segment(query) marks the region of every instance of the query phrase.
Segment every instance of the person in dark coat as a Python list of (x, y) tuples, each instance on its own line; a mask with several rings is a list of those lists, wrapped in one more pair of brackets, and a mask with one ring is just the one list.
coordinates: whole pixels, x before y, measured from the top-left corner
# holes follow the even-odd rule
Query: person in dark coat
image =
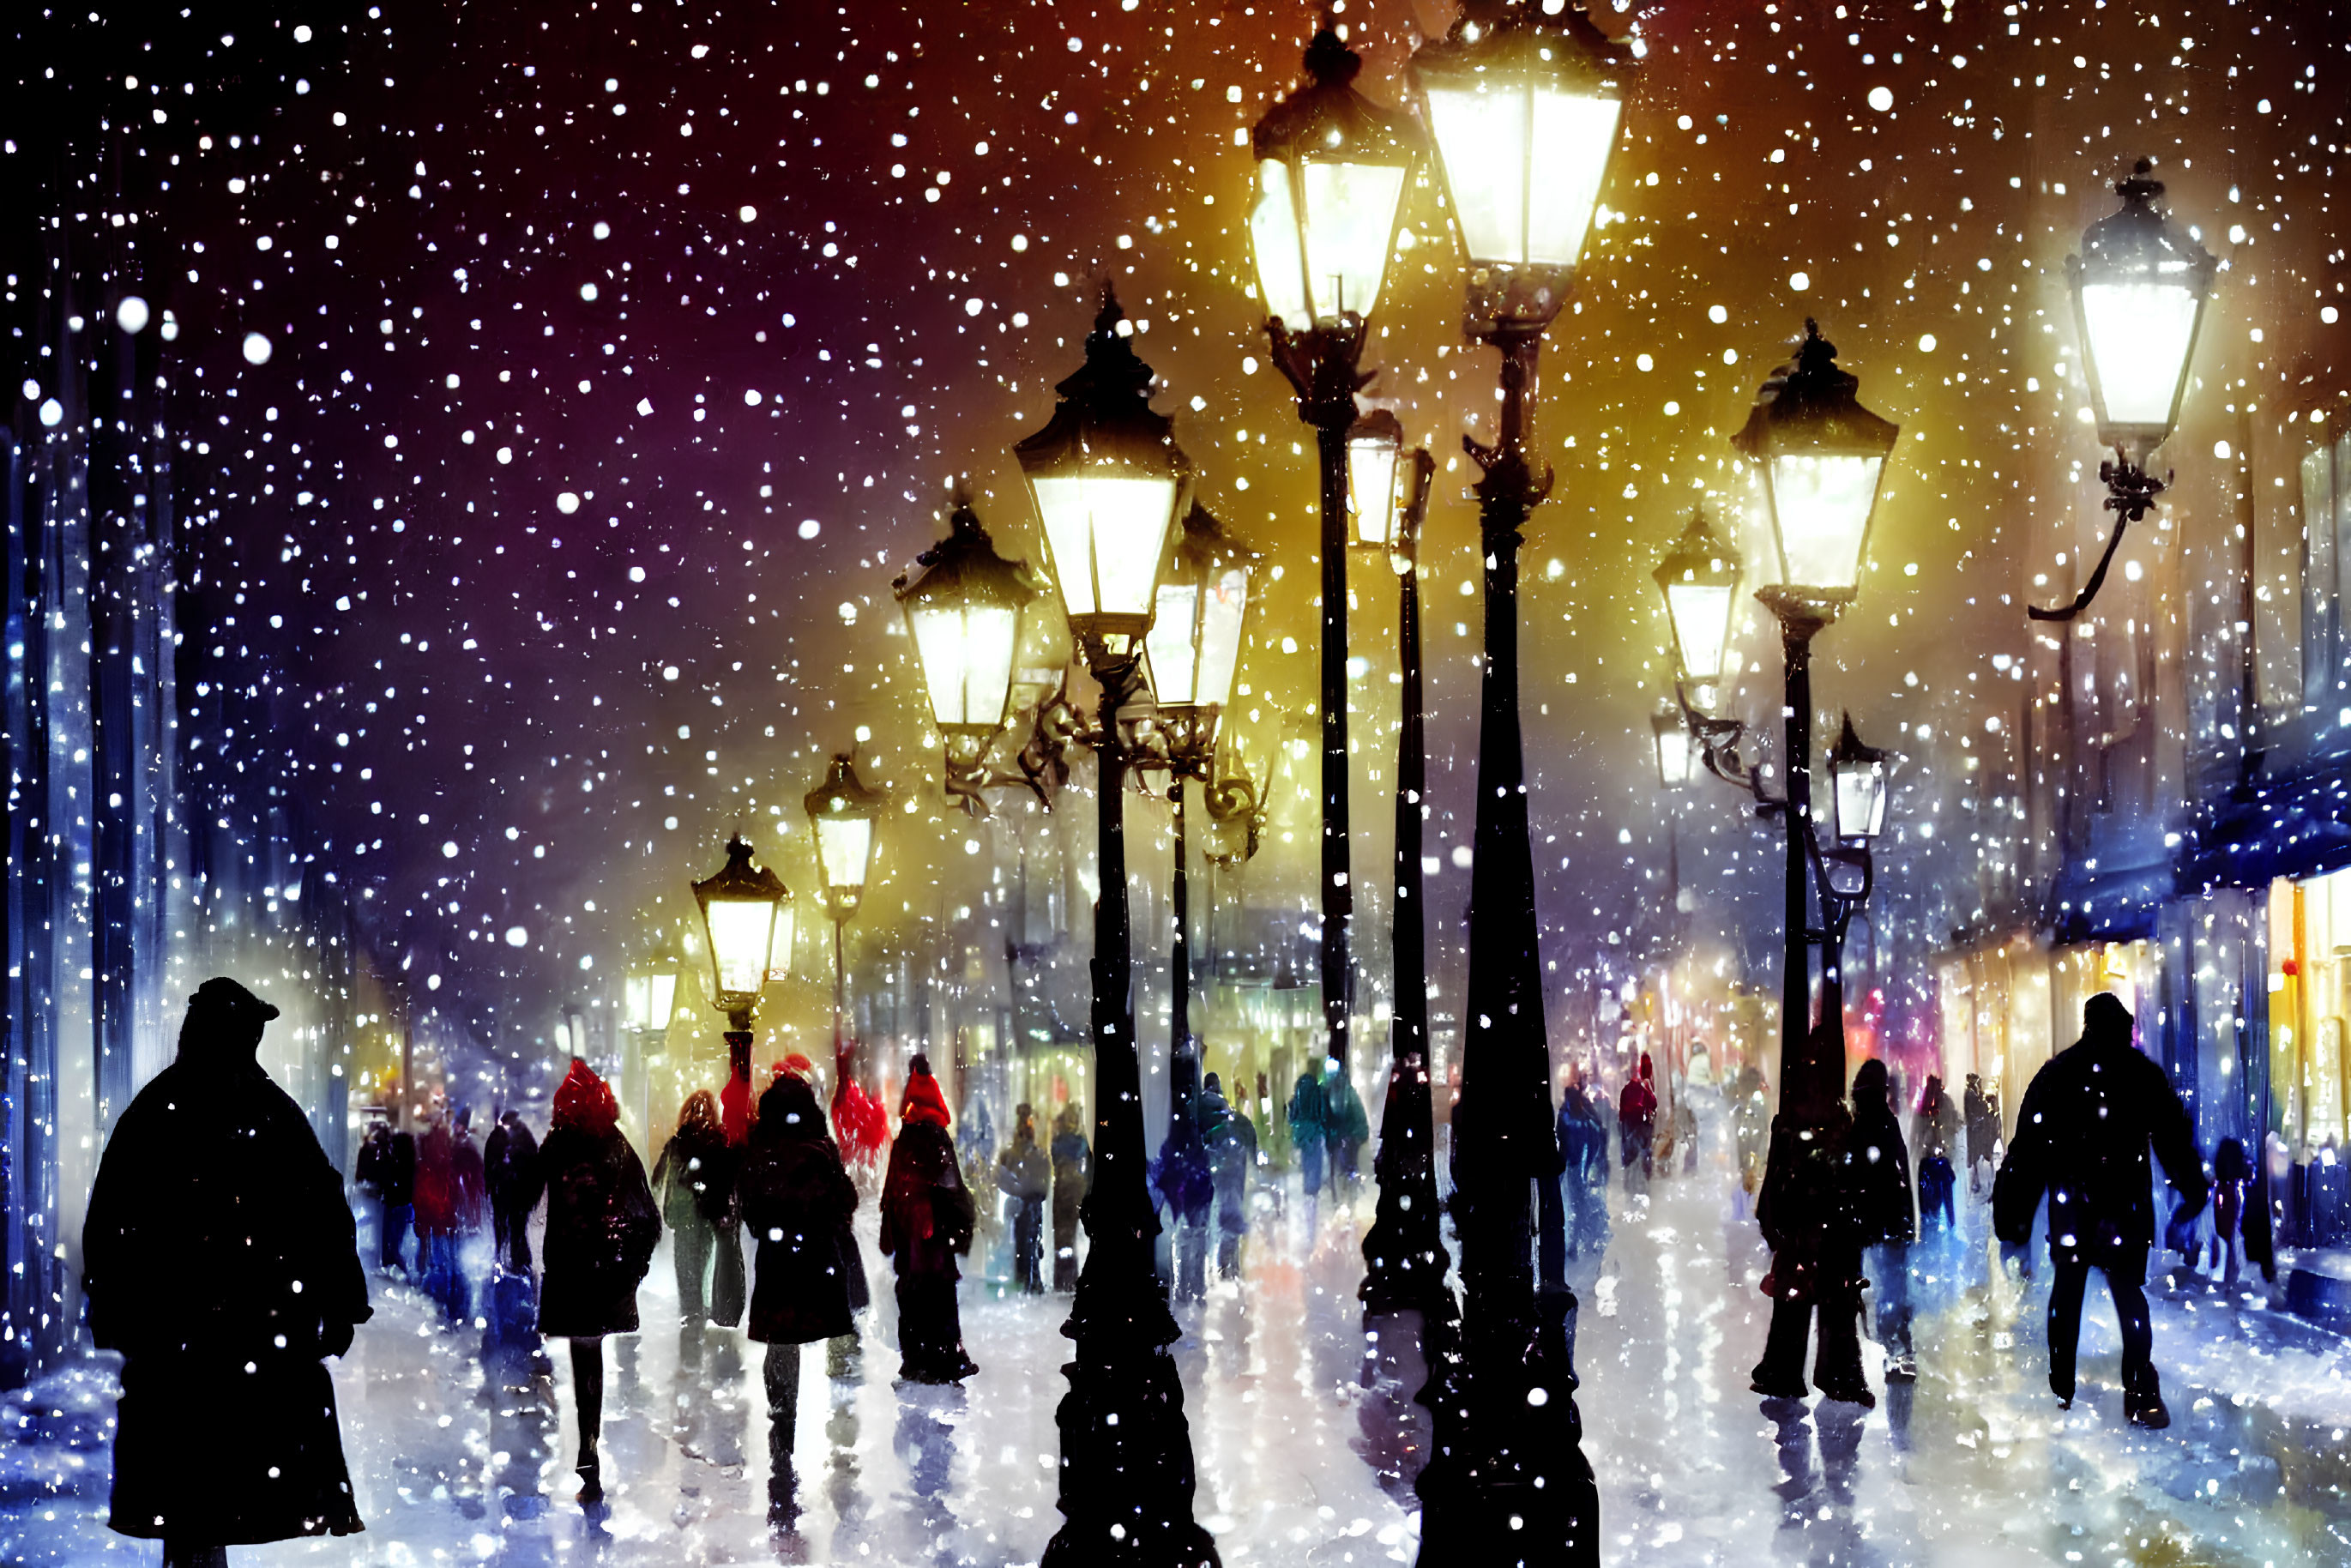
[(903, 1379), (912, 1383), (953, 1384), (978, 1371), (962, 1343), (956, 1297), (957, 1255), (969, 1252), (976, 1210), (958, 1167), (947, 1132), (949, 1112), (925, 1054), (912, 1057), (898, 1135), (892, 1146), (882, 1200), (880, 1248), (895, 1264)]
[(538, 1166), (537, 1143), (517, 1110), (507, 1109), (486, 1139), (484, 1155), (486, 1193), (493, 1220), (496, 1266), (527, 1275), (533, 1262), (527, 1232), (528, 1217), (539, 1200), (543, 1177)]
[(167, 1568), (225, 1568), (225, 1547), (361, 1530), (342, 1451), (332, 1383), (322, 1359), (343, 1354), (371, 1313), (344, 1186), (302, 1112), (256, 1061), (264, 1026), (279, 1012), (230, 978), (212, 978), (192, 997), (173, 1061), (142, 1089), (118, 1120), (99, 1163), (83, 1233), (83, 1284), (92, 1342), (126, 1357), (114, 1443), (110, 1527), (120, 1534), (162, 1540)]
[(416, 1139), (406, 1131), (394, 1129), (387, 1138), (381, 1170), (382, 1217), (380, 1228), (379, 1266), (386, 1271), (398, 1267), (404, 1275), (410, 1272), (403, 1249), (413, 1225), (416, 1166)]
[(1946, 1228), (1955, 1224), (1954, 1194), (1956, 1183), (1955, 1155), (1962, 1132), (1959, 1115), (1938, 1076), (1928, 1075), (1914, 1123), (1920, 1219), (1922, 1226), (1938, 1220)]
[(2274, 1249), (2265, 1185), (2260, 1179), (2260, 1172), (2240, 1139), (2224, 1137), (2217, 1146), (2211, 1167), (2214, 1222), (2211, 1247), (2211, 1265), (2223, 1270), (2223, 1283), (2232, 1287), (2240, 1277), (2241, 1262), (2249, 1261), (2260, 1266), (2267, 1281), (2275, 1282)]
[[(1216, 1188), (1199, 1124), (1199, 1097), (1196, 1088), (1188, 1088), (1180, 1104), (1171, 1103), (1169, 1134), (1150, 1173), (1150, 1182), (1171, 1217), (1172, 1293), (1177, 1301), (1197, 1301), (1206, 1296), (1208, 1235)], [(1196, 1046), (1187, 1072), (1176, 1080), (1179, 1085), (1196, 1083), (1197, 1061)]]
[(577, 1057), (554, 1099), (552, 1127), (538, 1154), (548, 1207), (539, 1325), (542, 1335), (569, 1339), (580, 1439), (579, 1464), (584, 1502), (602, 1497), (599, 1453), (603, 1375), (602, 1340), (607, 1334), (634, 1333), (640, 1325), (635, 1293), (660, 1239), (661, 1220), (641, 1160), (618, 1129), (618, 1105), (609, 1085)]
[[(1643, 1051), (1636, 1073), (1628, 1080), (1619, 1097), (1618, 1113), (1622, 1159), (1628, 1192), (1644, 1190), (1653, 1173), (1655, 1122), (1658, 1103), (1654, 1085), (1654, 1071), (1649, 1054)], [(1640, 1166), (1643, 1190), (1633, 1187), (1632, 1166)]]
[(1082, 1205), (1090, 1182), (1090, 1147), (1083, 1134), (1081, 1107), (1072, 1101), (1055, 1116), (1050, 1151), (1053, 1173), (1052, 1222), (1055, 1250), (1053, 1289), (1058, 1291), (1075, 1291), (1079, 1275), (1078, 1238)]
[(1970, 1191), (1972, 1197), (1981, 1190), (1982, 1168), (1994, 1163), (2001, 1126), (1995, 1100), (1986, 1093), (1979, 1073), (1967, 1073), (1961, 1107), (1970, 1174)]
[(1025, 1102), (1016, 1106), (1016, 1128), (1012, 1143), (998, 1155), (995, 1177), (998, 1190), (1016, 1202), (1013, 1228), (1015, 1277), (1017, 1287), (1025, 1293), (1043, 1293), (1044, 1288), (1040, 1270), (1044, 1206), (1052, 1186), (1053, 1162), (1037, 1142), (1033, 1108)]
[(2149, 1145), (2180, 1198), (2179, 1218), (2193, 1217), (2210, 1192), (2187, 1113), (2163, 1070), (2134, 1047), (2131, 1017), (2117, 997), (2102, 992), (2085, 1004), (2083, 1038), (2037, 1071), (2020, 1106), (2016, 1134), (1994, 1183), (1994, 1230), (2003, 1245), (2023, 1247), (2044, 1192), (2049, 1199), (2048, 1235), (2055, 1273), (2047, 1318), (2051, 1388), (2065, 1408), (2073, 1400), (2081, 1306), (2090, 1267), (2104, 1271), (2120, 1323), (2126, 1419), (2156, 1429), (2169, 1425), (2151, 1355), (2152, 1332), (2144, 1290), (2146, 1261), (2155, 1238)]
[(486, 1204), (486, 1170), (483, 1154), (472, 1137), (470, 1107), (461, 1107), (453, 1125), (451, 1155), (452, 1236), (449, 1309), (452, 1315), (461, 1321), (472, 1317), (473, 1284), (465, 1264), (466, 1249), (484, 1227)]
[(1892, 1089), (1885, 1061), (1871, 1058), (1857, 1069), (1852, 1087), (1853, 1130), (1845, 1158), (1867, 1270), (1876, 1299), (1877, 1336), (1887, 1356), (1888, 1382), (1916, 1381), (1907, 1256), (1917, 1231), (1911, 1203), (1909, 1162), (1892, 1101)]
[(736, 1209), (756, 1242), (756, 1278), (749, 1302), (748, 1334), (766, 1346), (764, 1376), (768, 1404), (771, 1456), (791, 1454), (803, 1344), (854, 1333), (850, 1282), (837, 1238), (857, 1207), (858, 1197), (811, 1087), (803, 1078), (789, 1073), (777, 1078), (765, 1092), (736, 1182)]
[[(1804, 1351), (1816, 1312), (1819, 1325), (1813, 1376), (1825, 1397), (1871, 1407), (1876, 1402), (1865, 1381), (1858, 1336), (1861, 1286), (1861, 1224), (1844, 1156), (1853, 1143), (1854, 1119), (1843, 1101), (1833, 1100), (1816, 1108), (1785, 1108), (1774, 1118), (1756, 1218), (1773, 1258), (1766, 1286), (1774, 1301), (1762, 1360), (1753, 1368), (1751, 1391), (1767, 1397), (1802, 1398), (1808, 1395), (1802, 1374)], [(1843, 1043), (1834, 1023), (1818, 1027), (1810, 1045), (1816, 1057), (1834, 1060)]]
[(1370, 1134), (1366, 1109), (1342, 1064), (1334, 1059), (1325, 1059), (1323, 1085), (1326, 1111), (1324, 1133), (1333, 1200), (1351, 1196), (1359, 1179), (1360, 1149)]
[(1330, 1109), (1328, 1098), (1320, 1081), (1311, 1072), (1300, 1073), (1285, 1113), (1291, 1143), (1300, 1161), (1308, 1239), (1311, 1245), (1317, 1232), (1319, 1198), (1325, 1178)]
[(1220, 1279), (1238, 1278), (1240, 1244), (1249, 1228), (1248, 1208), (1249, 1180), (1257, 1160), (1258, 1140), (1254, 1125), (1246, 1115), (1227, 1103), (1218, 1076), (1210, 1072), (1203, 1081), (1200, 1120), (1217, 1199), (1217, 1274)]
[(1571, 1082), (1562, 1092), (1556, 1130), (1563, 1162), (1561, 1180), (1567, 1220), (1566, 1250), (1570, 1256), (1601, 1256), (1612, 1232), (1606, 1196), (1609, 1182), (1607, 1129), (1601, 1107), (1593, 1103), (1578, 1082)]
[(676, 1129), (658, 1157), (651, 1179), (661, 1202), (663, 1218), (671, 1236), (682, 1325), (698, 1328), (709, 1314), (709, 1281), (711, 1260), (719, 1228), (730, 1215), (733, 1194), (719, 1187), (733, 1181), (732, 1166), (715, 1097), (705, 1089), (690, 1094), (682, 1107)]

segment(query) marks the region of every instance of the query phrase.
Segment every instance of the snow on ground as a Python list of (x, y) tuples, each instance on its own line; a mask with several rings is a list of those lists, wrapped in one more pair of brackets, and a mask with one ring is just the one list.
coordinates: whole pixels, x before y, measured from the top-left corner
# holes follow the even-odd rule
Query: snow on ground
[[(1611, 1563), (1710, 1564), (1753, 1561), (1853, 1564), (2197, 1563), (2268, 1568), (2351, 1561), (2351, 1356), (2339, 1338), (2201, 1286), (2158, 1295), (2156, 1346), (2176, 1425), (2155, 1435), (2122, 1424), (2112, 1314), (2093, 1281), (2075, 1408), (2061, 1413), (2046, 1392), (2038, 1294), (1988, 1268), (1984, 1208), (1963, 1201), (1959, 1233), (1918, 1250), (1919, 1383), (1888, 1389), (1870, 1347), (1878, 1407), (1759, 1401), (1745, 1386), (1763, 1335), (1762, 1252), (1716, 1161), (1697, 1174), (1656, 1178), (1645, 1206), (1614, 1191), (1614, 1236), (1604, 1259), (1577, 1259), (1581, 1397)], [(791, 1460), (796, 1517), (770, 1527), (776, 1478), (756, 1347), (727, 1333), (681, 1333), (665, 1250), (640, 1295), (646, 1333), (608, 1344), (604, 1509), (577, 1503), (570, 1371), (564, 1347), (486, 1351), (481, 1332), (451, 1330), (416, 1291), (391, 1283), (336, 1377), (364, 1535), (235, 1550), (237, 1568), (323, 1564), (707, 1565), (775, 1562), (1008, 1565), (1034, 1563), (1051, 1534), (1063, 1298), (998, 1299), (973, 1284), (963, 1321), (980, 1373), (962, 1390), (896, 1389), (886, 1274), (856, 1367), (828, 1379), (822, 1346), (809, 1349)], [(1313, 1247), (1296, 1201), (1253, 1237), (1246, 1278), (1183, 1314), (1182, 1368), (1200, 1479), (1197, 1506), (1228, 1563), (1338, 1564), (1410, 1561), (1416, 1547), (1409, 1492), (1384, 1490), (1376, 1467), (1405, 1442), (1395, 1390), (1362, 1387), (1363, 1338), (1353, 1295), (1369, 1186), (1353, 1217), (1325, 1213)], [(111, 1372), (97, 1360), (11, 1401), (0, 1461), (0, 1561), (154, 1563), (156, 1545), (113, 1536), (104, 1527)]]

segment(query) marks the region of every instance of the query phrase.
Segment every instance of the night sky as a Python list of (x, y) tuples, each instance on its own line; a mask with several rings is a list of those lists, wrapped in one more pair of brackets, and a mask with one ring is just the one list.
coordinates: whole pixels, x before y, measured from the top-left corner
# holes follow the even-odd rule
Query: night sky
[[(5, 158), (15, 427), (32, 430), (69, 329), (42, 314), (27, 212), (89, 232), (167, 336), (177, 487), (193, 543), (183, 570), (183, 693), (223, 767), (292, 782), (312, 848), (367, 886), (380, 955), (444, 981), (472, 1023), (542, 1018), (639, 953), (738, 826), (754, 834), (811, 908), (817, 881), (799, 797), (862, 731), (865, 777), (899, 787), (867, 925), (886, 945), (980, 874), (942, 800), (888, 583), (933, 537), (958, 477), (1008, 553), (1038, 553), (1008, 445), (1043, 422), (1106, 283), (1116, 286), (1210, 506), (1270, 563), (1231, 730), (1262, 773), (1315, 695), (1312, 442), (1267, 356), (1245, 243), (1249, 125), (1299, 74), (1314, 7), (1234, 4), (714, 5), (599, 4), (256, 7), (16, 18)], [(2156, 156), (2176, 211), (2226, 258), (2199, 368), (2262, 389), (2335, 373), (2327, 331), (2289, 362), (2245, 347), (2239, 299), (2333, 296), (2342, 271), (2294, 232), (2328, 218), (2345, 25), (2314, 15), (2081, 5), (1666, 5), (1596, 15), (1646, 47), (1576, 298), (1547, 340), (1535, 442), (1559, 476), (1525, 550), (1525, 709), (1547, 955), (1565, 977), (1658, 923), (1664, 855), (1646, 717), (1670, 681), (1651, 568), (1703, 496), (1756, 569), (1766, 544), (1725, 439), (1811, 313), (1903, 439), (1888, 475), (1859, 608), (1820, 643), (1816, 694), (1907, 758), (1880, 888), (1923, 940), (1967, 916), (1980, 841), (1944, 857), (1917, 830), (1970, 809), (1968, 759), (2013, 744), (2036, 509), (2095, 514), (2095, 455), (2060, 264), (2133, 156)], [(1476, 529), (1458, 436), (1491, 411), (1494, 356), (1460, 341), (1459, 254), (1431, 170), (1411, 193), (1372, 349), (1384, 397), (1440, 464), (1426, 555), (1437, 912), (1459, 908), (1476, 713)], [(1705, 926), (1759, 956), (1776, 943), (1776, 853), (1717, 789), (1686, 804), (1682, 871)], [(1310, 770), (1284, 777), (1249, 900), (1291, 911), (1311, 895)], [(1362, 744), (1374, 767), (1391, 748), (1392, 579), (1359, 562)], [(1403, 58), (1448, 6), (1347, 0), (1367, 95), (1401, 101)], [(1762, 616), (1745, 634), (1742, 708), (1777, 717), (1776, 659)], [(1358, 799), (1359, 881), (1385, 866), (1384, 800)], [(2209, 435), (2168, 451), (2193, 496)], [(1060, 657), (1052, 613), (1032, 619), (1033, 661)]]

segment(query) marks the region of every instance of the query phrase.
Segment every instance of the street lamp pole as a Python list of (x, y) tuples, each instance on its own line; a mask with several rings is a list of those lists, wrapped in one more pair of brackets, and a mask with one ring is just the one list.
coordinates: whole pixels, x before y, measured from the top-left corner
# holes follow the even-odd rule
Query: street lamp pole
[(1158, 575), (1170, 531), (1189, 503), (1189, 463), (1172, 440), (1171, 421), (1149, 408), (1152, 372), (1135, 355), (1125, 315), (1107, 288), (1081, 369), (1058, 385), (1060, 401), (1049, 423), (1014, 448), (1033, 497), (1073, 640), (1102, 690), (1098, 719), (1089, 737), (1098, 755), (1098, 881), (1091, 1016), (1096, 1061), (1093, 1171), (1081, 1215), (1089, 1246), (1065, 1333), (1074, 1343), (1068, 1391), (1056, 1414), (1062, 1442), (1059, 1503), (1065, 1519), (1043, 1554), (1044, 1568), (1091, 1568), (1105, 1561), (1197, 1568), (1218, 1562), (1212, 1539), (1192, 1518), (1195, 1470), (1180, 1377), (1165, 1348), (1180, 1335), (1155, 1271), (1157, 1218), (1147, 1192), (1139, 1054), (1135, 1032), (1123, 814), (1130, 755), (1118, 716), (1143, 690), (1144, 645), (1155, 616)]
[(1563, 1246), (1543, 1246), (1538, 1283), (1535, 1190), (1547, 1187), (1546, 1228), (1561, 1225), (1555, 1181), (1562, 1166), (1552, 1112), (1518, 684), (1518, 554), (1528, 517), (1552, 488), (1527, 452), (1540, 339), (1565, 301), (1622, 126), (1622, 85), (1632, 57), (1573, 5), (1548, 16), (1531, 0), (1467, 0), (1452, 30), (1416, 50), (1410, 68), (1470, 264), (1466, 333), (1500, 352), (1502, 398), (1497, 443), (1464, 444), (1482, 473), (1477, 485), (1485, 581), (1484, 653), (1460, 1101), (1454, 1113), (1455, 1211), (1466, 1293), (1461, 1355), (1441, 1357), (1426, 1398), (1435, 1415), (1435, 1450), (1417, 1484), (1425, 1508), (1421, 1563), (1599, 1563), (1597, 1482), (1583, 1450), (1567, 1328), (1575, 1300), (1563, 1281)]
[(1400, 733), (1395, 835), (1395, 903), (1392, 920), (1394, 992), (1391, 1033), (1392, 1065), (1375, 1160), (1378, 1197), (1374, 1223), (1364, 1239), (1365, 1273), (1360, 1294), (1367, 1317), (1415, 1309), (1451, 1315), (1453, 1305), (1445, 1277), (1450, 1260), (1442, 1241), (1434, 1150), (1433, 1099), (1429, 1061), (1422, 856), (1426, 760), (1417, 548), (1435, 465), (1426, 450), (1416, 448), (1409, 458), (1409, 498), (1399, 511), (1392, 558), (1399, 580)]
[(1301, 419), (1316, 430), (1321, 514), (1321, 811), (1322, 989), (1328, 1057), (1344, 1063), (1349, 1055), (1353, 908), (1349, 808), (1347, 540), (1349, 434), (1359, 417), (1354, 397), (1373, 378), (1359, 369), (1369, 314), (1376, 303), (1404, 190), (1419, 152), (1419, 139), (1407, 119), (1374, 105), (1351, 87), (1363, 63), (1332, 25), (1317, 32), (1304, 57), (1310, 80), (1279, 100), (1253, 130), (1260, 193), (1250, 225), (1273, 361), (1295, 392)]

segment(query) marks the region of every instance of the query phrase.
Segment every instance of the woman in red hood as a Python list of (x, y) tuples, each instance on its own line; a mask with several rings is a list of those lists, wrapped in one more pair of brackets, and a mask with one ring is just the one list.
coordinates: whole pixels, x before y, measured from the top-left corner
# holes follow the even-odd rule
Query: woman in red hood
[(912, 1058), (898, 1136), (893, 1145), (882, 1200), (880, 1248), (894, 1260), (904, 1380), (918, 1383), (956, 1383), (977, 1371), (961, 1340), (956, 1286), (960, 1273), (955, 1258), (970, 1250), (976, 1210), (946, 1131), (950, 1113), (925, 1055)]
[(538, 1151), (548, 1203), (539, 1333), (569, 1339), (579, 1413), (580, 1498), (591, 1503), (602, 1497), (599, 1455), (603, 1367), (601, 1341), (605, 1334), (635, 1332), (639, 1325), (635, 1291), (648, 1269), (663, 1227), (641, 1160), (618, 1128), (618, 1106), (610, 1086), (577, 1057), (554, 1100), (551, 1131)]
[[(1654, 1086), (1654, 1071), (1649, 1054), (1642, 1052), (1637, 1073), (1627, 1082), (1620, 1095), (1619, 1109), (1621, 1155), (1628, 1193), (1645, 1193), (1652, 1172), (1655, 1139), (1655, 1124), (1658, 1103)], [(1635, 1189), (1631, 1169), (1636, 1163), (1641, 1168), (1641, 1186)]]

